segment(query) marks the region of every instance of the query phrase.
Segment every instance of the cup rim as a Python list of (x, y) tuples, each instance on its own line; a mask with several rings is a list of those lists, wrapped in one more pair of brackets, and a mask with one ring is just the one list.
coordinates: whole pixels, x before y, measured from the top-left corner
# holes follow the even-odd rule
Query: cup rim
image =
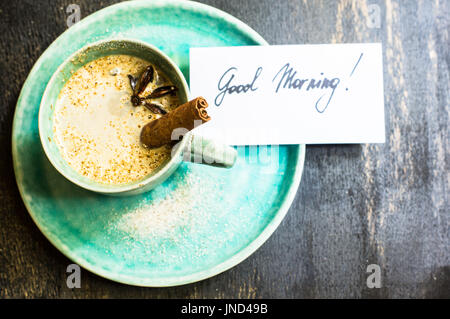
[[(171, 155), (171, 159), (161, 168), (155, 174), (144, 177), (137, 181), (121, 185), (107, 184), (103, 185), (92, 180), (96, 184), (89, 184), (80, 179), (74, 178), (65, 172), (58, 162), (53, 159), (53, 155), (48, 148), (44, 134), (42, 130), (44, 118), (43, 113), (44, 107), (48, 106), (47, 100), (50, 89), (55, 83), (58, 75), (71, 60), (93, 47), (100, 46), (105, 43), (118, 42), (126, 42), (139, 45), (148, 50), (152, 50), (162, 57), (175, 72), (181, 83), (188, 99), (190, 94), (188, 85), (184, 76), (179, 68), (172, 59), (159, 49), (153, 45), (140, 40), (123, 38), (113, 38), (111, 39), (106, 39), (87, 44), (73, 53), (61, 63), (53, 73), (44, 90), (39, 107), (38, 122), (38, 129), (42, 146), (47, 158), (55, 169), (68, 180), (77, 185), (85, 189), (95, 192), (106, 194), (117, 194), (124, 193), (144, 188), (153, 181), (164, 176), (173, 166), (178, 164), (182, 154), (183, 150), (188, 142), (191, 132), (188, 132), (176, 146), (176, 150)], [(81, 174), (74, 170), (78, 174), (81, 178)]]

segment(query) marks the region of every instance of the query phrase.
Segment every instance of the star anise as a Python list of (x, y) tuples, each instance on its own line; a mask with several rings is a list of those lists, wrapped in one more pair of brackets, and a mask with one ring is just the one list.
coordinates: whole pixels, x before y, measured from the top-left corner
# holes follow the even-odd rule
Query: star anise
[(156, 76), (156, 71), (152, 65), (148, 65), (145, 69), (139, 78), (139, 80), (132, 75), (129, 74), (128, 77), (130, 81), (130, 85), (133, 92), (131, 97), (131, 101), (132, 105), (136, 107), (142, 105), (154, 113), (165, 115), (167, 112), (161, 104), (149, 100), (155, 99), (169, 94), (176, 95), (177, 87), (171, 85), (159, 87), (154, 90), (148, 95), (143, 97), (142, 94), (146, 90), (147, 86), (155, 80)]

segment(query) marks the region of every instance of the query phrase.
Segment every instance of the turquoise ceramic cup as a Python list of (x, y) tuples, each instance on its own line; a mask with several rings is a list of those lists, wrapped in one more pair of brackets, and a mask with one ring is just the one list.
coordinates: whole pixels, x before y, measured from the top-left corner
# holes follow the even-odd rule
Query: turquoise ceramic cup
[(182, 105), (189, 100), (189, 89), (185, 79), (178, 67), (170, 58), (157, 48), (142, 41), (119, 39), (117, 40), (106, 40), (87, 45), (69, 57), (56, 71), (51, 78), (44, 92), (39, 109), (39, 129), (40, 139), (47, 157), (56, 170), (73, 183), (83, 188), (100, 193), (119, 196), (139, 194), (150, 190), (161, 183), (171, 175), (183, 160), (219, 167), (229, 168), (233, 166), (237, 156), (236, 150), (232, 147), (218, 143), (212, 140), (206, 139), (188, 132), (173, 149), (171, 159), (166, 163), (160, 166), (157, 170), (137, 181), (123, 185), (109, 185), (96, 182), (80, 174), (70, 167), (61, 155), (58, 147), (53, 141), (53, 115), (56, 102), (61, 91), (71, 74), (84, 65), (100, 57), (117, 54), (124, 54), (138, 57), (157, 65), (171, 80), (174, 85), (178, 87), (179, 100)]

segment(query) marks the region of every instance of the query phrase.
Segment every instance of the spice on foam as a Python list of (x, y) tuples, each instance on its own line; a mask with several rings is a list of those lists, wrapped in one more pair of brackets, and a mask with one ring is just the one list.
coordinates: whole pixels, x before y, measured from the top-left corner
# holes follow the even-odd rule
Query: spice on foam
[[(142, 59), (125, 55), (112, 55), (100, 58), (85, 65), (73, 74), (62, 90), (55, 106), (54, 123), (54, 139), (67, 163), (76, 171), (86, 177), (98, 182), (108, 184), (125, 184), (136, 181), (153, 172), (170, 158), (170, 146), (164, 146), (157, 149), (147, 149), (140, 144), (139, 138), (141, 129), (151, 119), (157, 119), (160, 115), (151, 113), (148, 109), (141, 107), (134, 107), (129, 100), (133, 92), (129, 85), (128, 73), (137, 76), (150, 64)], [(178, 97), (174, 95), (165, 95), (156, 101), (169, 111), (175, 108), (178, 104)], [(149, 83), (143, 94), (150, 94), (156, 87), (156, 83)], [(163, 75), (158, 71), (160, 77), (157, 84), (171, 86), (170, 82), (166, 81)]]

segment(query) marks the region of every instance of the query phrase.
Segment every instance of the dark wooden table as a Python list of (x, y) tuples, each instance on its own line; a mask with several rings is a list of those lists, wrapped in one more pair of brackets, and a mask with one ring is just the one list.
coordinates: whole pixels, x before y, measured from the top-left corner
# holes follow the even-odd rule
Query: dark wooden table
[[(55, 38), (67, 28), (67, 6), (72, 3), (79, 4), (82, 18), (117, 1), (60, 0), (54, 1), (17, 0), (1, 2), (0, 13), (0, 175), (0, 297), (101, 298), (115, 297), (242, 298), (347, 298), (450, 297), (450, 278), (449, 139), (449, 38), (450, 4), (448, 0), (424, 1), (377, 0), (355, 1), (272, 1), (213, 0), (202, 1), (232, 14), (252, 27), (271, 44), (383, 42), (385, 103), (387, 142), (382, 145), (334, 145), (308, 146), (302, 181), (294, 202), (284, 221), (269, 240), (254, 254), (234, 268), (213, 278), (185, 286), (169, 288), (140, 288), (118, 284), (82, 270), (82, 288), (69, 290), (66, 285), (66, 268), (71, 262), (47, 241), (31, 220), (18, 193), (12, 166), (10, 138), (13, 113), (22, 84), (35, 61)], [(368, 289), (366, 267), (375, 263), (381, 267), (381, 288)]]

